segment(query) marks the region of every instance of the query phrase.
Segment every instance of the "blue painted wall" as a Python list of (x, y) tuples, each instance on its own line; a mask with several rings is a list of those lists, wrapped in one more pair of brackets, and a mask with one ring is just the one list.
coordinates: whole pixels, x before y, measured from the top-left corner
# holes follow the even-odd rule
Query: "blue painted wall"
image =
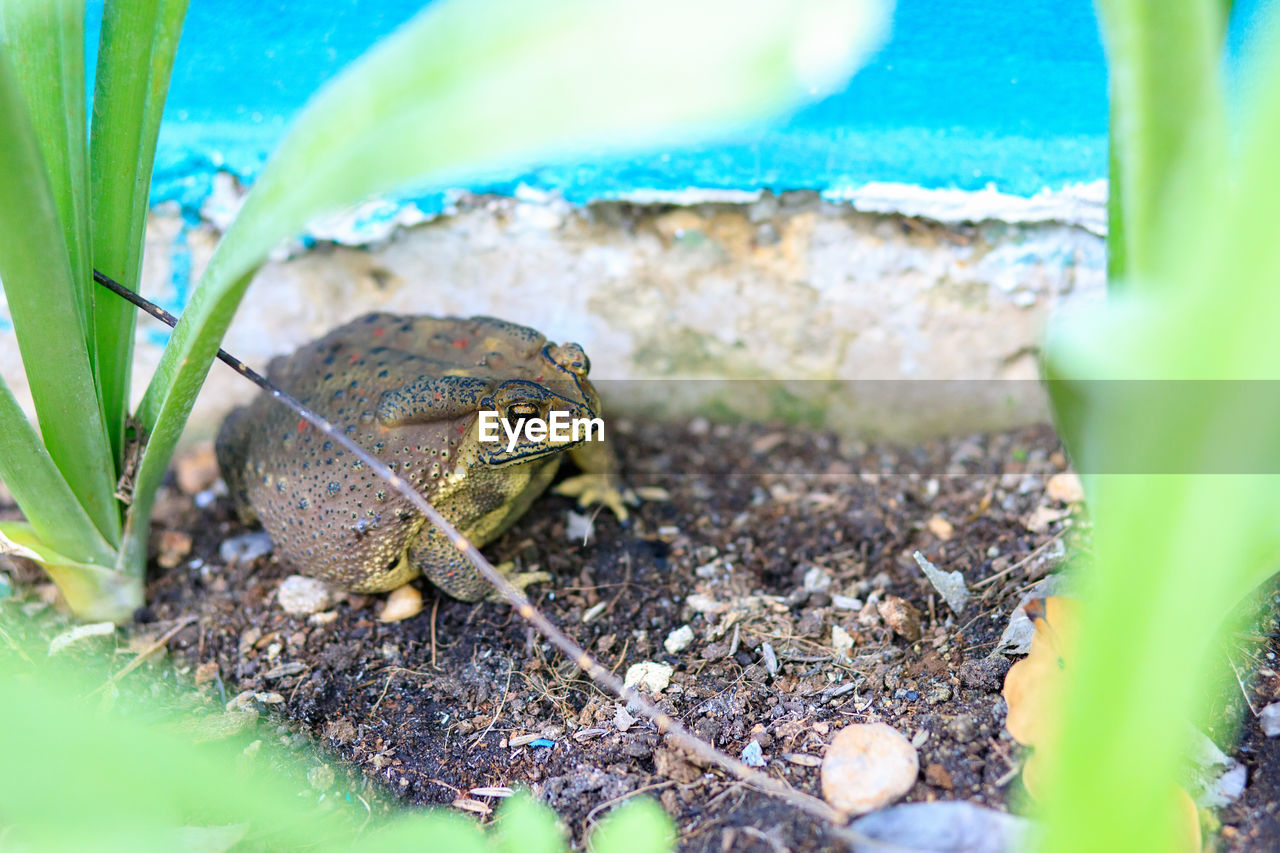
[[(729, 142), (507, 175), (475, 189), (509, 192), (520, 182), (562, 192), (573, 202), (620, 195), (635, 189), (831, 189), (885, 180), (933, 188), (979, 189), (989, 185), (1020, 196), (1106, 176), (1106, 72), (1092, 5), (1088, 0), (1023, 0), (1017, 3), (971, 0), (898, 0), (891, 40), (845, 91), (770, 126), (744, 132)], [(250, 180), (308, 95), (355, 56), (417, 12), (424, 0), (191, 0), (186, 29), (179, 50), (157, 163), (154, 200), (178, 199), (192, 208), (207, 194), (211, 172), (221, 166)], [(1251, 19), (1262, 2), (1242, 2), (1238, 18)], [(102, 0), (91, 3), (90, 32), (96, 32)]]

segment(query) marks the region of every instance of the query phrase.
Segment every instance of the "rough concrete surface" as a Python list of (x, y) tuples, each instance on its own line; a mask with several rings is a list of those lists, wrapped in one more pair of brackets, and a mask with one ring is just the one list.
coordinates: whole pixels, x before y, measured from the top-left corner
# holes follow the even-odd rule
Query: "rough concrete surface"
[[(1043, 404), (1034, 381), (1037, 342), (1047, 318), (1066, 301), (1101, 296), (1104, 280), (1103, 239), (1082, 228), (1054, 223), (987, 222), (951, 225), (888, 214), (866, 214), (804, 192), (738, 204), (648, 205), (606, 201), (575, 208), (556, 198), (465, 197), (452, 214), (396, 232), (378, 245), (359, 248), (325, 243), (281, 254), (261, 269), (229, 332), (224, 347), (256, 367), (366, 310), (452, 314), (489, 314), (531, 325), (556, 340), (574, 340), (585, 346), (611, 410), (676, 412), (695, 410), (767, 420), (783, 418), (873, 435), (999, 427), (1043, 418)], [(192, 227), (161, 209), (149, 221), (143, 293), (165, 304), (180, 301), (179, 288), (199, 278), (220, 233), (208, 220)], [(224, 411), (252, 395), (253, 388), (227, 370), (216, 366), (194, 414), (188, 437), (209, 434)], [(135, 392), (139, 394), (159, 358), (158, 324), (148, 319), (140, 327)], [(21, 399), (26, 391), (12, 330), (0, 332), (0, 369)]]

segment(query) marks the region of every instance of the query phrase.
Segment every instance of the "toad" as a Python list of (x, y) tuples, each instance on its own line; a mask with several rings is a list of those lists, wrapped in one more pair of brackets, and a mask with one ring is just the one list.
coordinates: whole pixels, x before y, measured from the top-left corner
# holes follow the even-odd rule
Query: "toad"
[[(269, 365), (268, 379), (326, 418), (417, 489), (474, 544), (483, 545), (503, 533), (551, 483), (564, 456), (569, 454), (582, 473), (561, 483), (556, 492), (577, 497), (582, 504), (602, 503), (623, 520), (633, 495), (620, 485), (616, 461), (600, 430), (521, 430), (524, 422), (599, 418), (600, 400), (588, 377), (589, 361), (578, 344), (555, 345), (531, 328), (488, 317), (442, 318), (374, 313), (359, 318)], [(300, 572), (361, 593), (387, 591), (422, 575), (453, 597), (475, 602), (492, 588), (441, 532), (363, 464), (264, 392), (249, 405), (233, 411), (221, 426), (216, 447), (220, 470), (244, 521), (260, 520), (283, 562)], [(480, 423), (485, 421), (503, 420), (502, 429)]]

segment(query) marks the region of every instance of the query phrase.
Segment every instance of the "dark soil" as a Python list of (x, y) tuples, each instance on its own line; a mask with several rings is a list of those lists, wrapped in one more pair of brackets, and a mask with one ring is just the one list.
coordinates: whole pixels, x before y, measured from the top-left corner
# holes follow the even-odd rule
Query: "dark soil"
[[(772, 775), (820, 795), (818, 762), (836, 730), (850, 722), (885, 721), (918, 745), (922, 773), (905, 800), (965, 799), (1003, 809), (1018, 804), (1019, 749), (1005, 731), (1001, 683), (1009, 662), (991, 651), (1024, 590), (1064, 561), (1065, 543), (1084, 522), (1044, 494), (1049, 477), (1067, 468), (1055, 436), (1047, 427), (898, 448), (843, 442), (833, 435), (763, 427), (614, 421), (611, 425), (631, 485), (665, 488), (671, 500), (644, 504), (626, 525), (600, 513), (589, 545), (567, 539), (570, 500), (546, 495), (506, 536), (484, 549), (490, 559), (548, 571), (556, 580), (530, 588), (536, 606), (619, 675), (639, 661), (658, 661), (675, 667), (670, 686), (658, 696), (661, 707), (725, 752), (738, 755), (754, 738)], [(391, 625), (378, 620), (384, 597), (345, 595), (317, 616), (290, 616), (276, 603), (275, 589), (293, 571), (267, 556), (245, 564), (219, 558), (220, 544), (245, 533), (224, 496), (212, 500), (207, 449), (182, 461), (158, 508), (155, 539), (159, 561), (134, 632), (158, 634), (179, 618), (195, 617), (168, 645), (177, 662), (222, 703), (251, 690), (265, 706), (353, 763), (369, 786), (406, 803), (482, 807), (475, 787), (527, 786), (556, 810), (580, 844), (585, 830), (611, 805), (638, 792), (655, 796), (678, 825), (684, 850), (821, 850), (838, 846), (814, 820), (720, 775), (687, 763), (643, 719), (620, 731), (617, 701), (603, 692), (504, 605), (459, 603), (420, 583), (426, 606), (420, 615)], [(1254, 784), (1280, 756), (1254, 725), (1241, 750), (1251, 774), (1245, 797), (1223, 811), (1224, 839), (1232, 849), (1265, 849), (1278, 832), (1274, 783)], [(961, 570), (973, 594), (963, 614), (954, 616), (915, 565), (915, 549), (946, 571)], [(1280, 684), (1264, 665), (1252, 696), (1264, 705)], [(692, 644), (668, 654), (663, 640), (684, 624), (693, 630)], [(853, 640), (847, 656), (833, 648), (835, 626)]]
[[(1031, 516), (1046, 505), (1045, 480), (1066, 465), (1049, 428), (942, 442), (909, 449), (842, 444), (835, 436), (748, 426), (612, 423), (632, 485), (662, 487), (671, 500), (644, 504), (626, 526), (599, 514), (590, 545), (566, 538), (569, 500), (545, 496), (513, 530), (485, 550), (490, 559), (551, 572), (556, 581), (531, 588), (536, 606), (618, 674), (640, 661), (664, 661), (676, 670), (659, 703), (697, 734), (736, 756), (755, 738), (770, 770), (802, 790), (819, 793), (818, 761), (833, 733), (848, 722), (882, 720), (919, 744), (922, 776), (906, 799), (962, 798), (1003, 808), (1016, 775), (1018, 749), (1003, 730), (1002, 658), (987, 658), (1021, 593), (1060, 560), (1063, 520), (1038, 525)], [(820, 825), (789, 808), (684, 761), (642, 720), (622, 732), (614, 722), (619, 707), (504, 605), (460, 603), (422, 586), (427, 606), (419, 616), (394, 624), (380, 623), (380, 598), (347, 595), (320, 618), (286, 615), (273, 595), (290, 570), (269, 558), (224, 566), (218, 545), (244, 532), (224, 498), (202, 510), (176, 485), (166, 495), (156, 526), (157, 548), (175, 567), (154, 577), (143, 621), (197, 618), (169, 647), (208, 680), (215, 671), (228, 698), (246, 690), (283, 698), (273, 708), (314, 734), (391, 793), (412, 804), (451, 804), (479, 786), (529, 786), (557, 811), (577, 837), (612, 803), (642, 790), (658, 798), (680, 828), (684, 850), (821, 849), (830, 845)], [(952, 615), (910, 557), (917, 548), (945, 571), (961, 570), (975, 593), (961, 619)], [(687, 623), (695, 641), (674, 655), (663, 649), (666, 636)], [(854, 640), (847, 657), (833, 650), (833, 625)], [(767, 642), (778, 659), (773, 674), (764, 657)]]

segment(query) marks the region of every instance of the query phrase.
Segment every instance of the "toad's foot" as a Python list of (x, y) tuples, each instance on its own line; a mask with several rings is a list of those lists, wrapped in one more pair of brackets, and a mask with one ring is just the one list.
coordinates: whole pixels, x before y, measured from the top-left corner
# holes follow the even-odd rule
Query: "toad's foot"
[(561, 496), (576, 497), (580, 506), (590, 506), (600, 504), (606, 507), (621, 521), (626, 521), (629, 515), (626, 505), (638, 505), (640, 500), (635, 492), (621, 483), (616, 477), (601, 473), (584, 473), (565, 480), (555, 487), (554, 493)]
[[(514, 572), (515, 564), (510, 560), (495, 567), (498, 572), (510, 583), (523, 593), (529, 586), (535, 583), (548, 582), (552, 580), (552, 576), (546, 571)], [(504, 604), (511, 602), (495, 587), (491, 587), (484, 600), (490, 603)]]

